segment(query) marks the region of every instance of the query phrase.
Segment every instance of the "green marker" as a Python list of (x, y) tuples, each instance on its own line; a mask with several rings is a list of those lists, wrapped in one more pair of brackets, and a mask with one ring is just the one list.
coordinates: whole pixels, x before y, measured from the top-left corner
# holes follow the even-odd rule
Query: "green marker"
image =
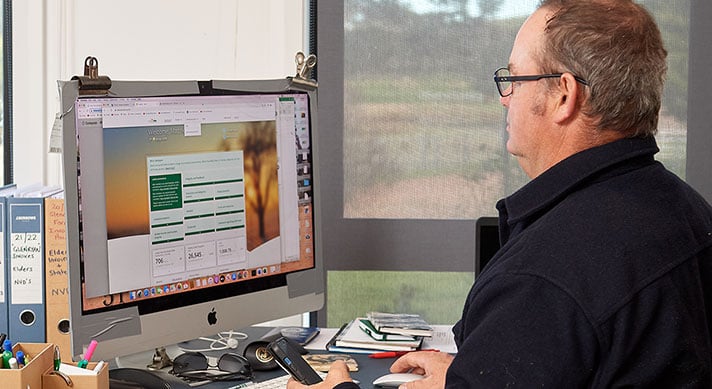
[(2, 368), (8, 369), (10, 368), (9, 359), (13, 358), (12, 347), (12, 342), (9, 340), (5, 340), (3, 343), (3, 347), (4, 351), (2, 353)]
[(61, 361), (60, 351), (58, 346), (55, 346), (54, 351), (54, 355), (53, 359), (54, 365), (53, 364), (54, 370), (55, 371), (60, 371)]

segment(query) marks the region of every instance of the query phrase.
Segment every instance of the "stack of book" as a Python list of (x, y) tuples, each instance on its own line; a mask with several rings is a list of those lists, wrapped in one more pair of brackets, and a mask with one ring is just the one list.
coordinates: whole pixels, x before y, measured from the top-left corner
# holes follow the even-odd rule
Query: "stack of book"
[(378, 312), (371, 312), (367, 314), (368, 319), (379, 332), (390, 334), (431, 337), (433, 334), (433, 329), (423, 318), (416, 314), (398, 314)]
[[(329, 343), (326, 348), (331, 352), (366, 353), (371, 353), (387, 351), (405, 352), (419, 350), (424, 336), (432, 336), (432, 329), (419, 315), (403, 314), (386, 314), (371, 312), (365, 317), (359, 317), (344, 325)], [(390, 315), (389, 319), (401, 318), (400, 325), (392, 321), (386, 322), (380, 321), (386, 318), (381, 315)]]

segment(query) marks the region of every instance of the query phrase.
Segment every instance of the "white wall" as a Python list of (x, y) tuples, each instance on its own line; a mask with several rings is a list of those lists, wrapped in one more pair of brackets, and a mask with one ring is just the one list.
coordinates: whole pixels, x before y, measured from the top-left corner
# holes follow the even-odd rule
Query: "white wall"
[(19, 185), (37, 182), (54, 185), (62, 183), (60, 155), (48, 154), (50, 130), (56, 113), (60, 112), (57, 80), (69, 80), (73, 75), (82, 75), (86, 56), (95, 56), (99, 62), (99, 73), (115, 80), (186, 80), (283, 78), (295, 74), (294, 54), (299, 50), (308, 51), (305, 38), (306, 20), (304, 0), (73, 0), (22, 0), (13, 2), (14, 162), (14, 179)]

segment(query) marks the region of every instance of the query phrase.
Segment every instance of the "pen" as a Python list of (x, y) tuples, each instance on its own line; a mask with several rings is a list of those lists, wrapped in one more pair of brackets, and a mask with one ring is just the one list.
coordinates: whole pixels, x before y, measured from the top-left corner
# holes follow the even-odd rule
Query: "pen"
[(55, 345), (54, 352), (53, 360), (54, 364), (53, 365), (54, 371), (59, 371), (61, 364), (61, 360), (59, 347)]
[(84, 355), (84, 358), (78, 362), (77, 366), (81, 368), (86, 368), (89, 362), (98, 343), (96, 340), (91, 340), (91, 341)]
[(25, 355), (23, 351), (17, 351), (15, 356), (17, 360), (18, 365), (21, 367), (25, 365), (26, 364)]
[(103, 360), (97, 363), (93, 370), (95, 372), (100, 372), (103, 367), (105, 363)]
[(369, 354), (369, 358), (379, 359), (390, 358), (396, 358), (411, 352), (424, 351), (433, 352), (437, 352), (440, 350), (434, 349), (422, 349), (424, 350), (404, 351), (394, 351), (380, 352)]
[(2, 353), (2, 368), (10, 368), (9, 363), (9, 359), (13, 357), (12, 348), (12, 343), (10, 340), (6, 339), (3, 343), (3, 347), (4, 351)]

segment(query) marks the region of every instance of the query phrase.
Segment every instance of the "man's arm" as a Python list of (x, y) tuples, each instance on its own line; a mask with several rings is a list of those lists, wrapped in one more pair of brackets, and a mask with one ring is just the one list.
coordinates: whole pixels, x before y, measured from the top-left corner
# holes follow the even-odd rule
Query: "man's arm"
[(441, 352), (413, 352), (405, 355), (396, 360), (389, 370), (394, 373), (412, 372), (412, 373), (424, 375), (424, 379), (408, 382), (407, 389), (424, 389), (445, 388), (445, 377), (448, 369), (453, 360), (453, 356), (449, 354)]
[(463, 340), (458, 349), (458, 354), (447, 372), (447, 387), (557, 387), (578, 387), (592, 379), (591, 375), (598, 357), (598, 341), (591, 325), (574, 299), (555, 285), (539, 277), (524, 274), (516, 275), (499, 275), (492, 279), (471, 297), (468, 311), (463, 315), (462, 328)]
[[(394, 373), (412, 371), (413, 373), (426, 375), (425, 379), (415, 381), (408, 383), (408, 388), (413, 389), (427, 389), (440, 388), (444, 387), (445, 378), (445, 374), (453, 358), (450, 354), (445, 353), (425, 352), (413, 352), (405, 355), (394, 362), (389, 371)], [(335, 361), (330, 368), (328, 375), (323, 382), (309, 386), (304, 385), (291, 378), (288, 383), (287, 389), (355, 389), (360, 387), (353, 382), (349, 374), (347, 365), (342, 361)]]
[(353, 383), (349, 373), (348, 368), (345, 362), (341, 360), (338, 360), (333, 362), (325, 379), (320, 383), (313, 385), (307, 386), (300, 383), (293, 378), (290, 378), (287, 384), (287, 389), (337, 389), (347, 389), (358, 388), (357, 384)]

